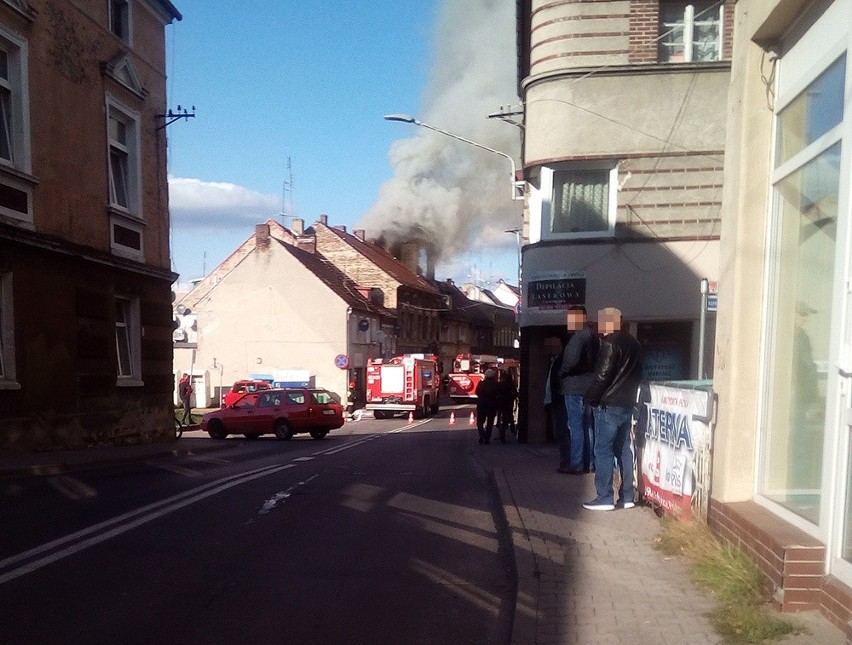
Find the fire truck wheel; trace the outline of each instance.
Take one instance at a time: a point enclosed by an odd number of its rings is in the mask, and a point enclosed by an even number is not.
[[[290,440],[294,434],[288,424],[286,420],[280,418],[275,424],[274,429],[276,437],[281,440]]]
[[[430,413],[434,415],[438,413],[440,408],[439,404],[440,403],[436,402],[430,407]]]
[[[379,420],[384,419],[390,418],[392,415],[391,415],[387,412],[378,410],[374,410],[374,418]]]

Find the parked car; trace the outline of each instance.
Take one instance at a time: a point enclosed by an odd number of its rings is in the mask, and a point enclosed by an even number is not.
[[[268,389],[244,394],[230,405],[204,415],[201,422],[201,429],[207,432],[213,439],[224,439],[230,434],[242,434],[253,440],[263,434],[275,434],[279,439],[288,440],[298,433],[308,433],[315,439],[323,439],[330,430],[342,427],[344,423],[343,410],[331,392],[323,389],[290,388],[286,389]]]
[[[229,392],[224,395],[222,405],[226,407],[232,404],[245,394],[261,390],[266,390],[271,389],[271,385],[267,381],[255,380],[239,380],[234,383]]]

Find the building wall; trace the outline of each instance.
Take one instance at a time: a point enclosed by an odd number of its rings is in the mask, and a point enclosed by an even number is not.
[[[227,274],[220,282],[195,304],[194,312],[198,318],[198,345],[195,355],[195,370],[210,370],[211,388],[208,399],[212,402],[220,380],[226,389],[236,380],[247,378],[252,374],[270,374],[279,369],[307,370],[313,378],[315,386],[327,388],[345,399],[349,374],[335,365],[335,356],[352,352],[353,346],[347,344],[347,328],[358,321],[350,321],[347,312],[348,305],[329,289],[286,250],[273,242],[265,250],[255,249]],[[190,370],[191,350],[180,350],[175,352],[175,369],[184,373]],[[356,352],[369,353],[364,347],[371,337],[366,336]],[[373,340],[372,351],[378,352],[378,340]],[[378,329],[379,324],[374,321],[370,328]]]
[[[170,287],[175,277],[169,270],[168,210],[165,133],[155,115],[165,112],[165,25],[175,18],[146,1],[133,2],[133,29],[129,46],[111,33],[106,15],[108,2],[55,1],[26,4],[0,3],[0,28],[4,40],[15,43],[9,65],[13,78],[20,68],[22,84],[13,81],[13,102],[22,97],[22,110],[13,113],[12,128],[26,143],[28,154],[14,154],[13,169],[0,163],[1,200],[6,208],[10,192],[26,195],[22,205],[31,217],[0,212],[0,276],[5,286],[2,330],[5,363],[13,369],[0,377],[0,450],[19,451],[82,447],[100,443],[133,443],[173,440]],[[109,182],[107,101],[111,99],[138,118],[138,209],[120,218],[141,230],[142,250],[131,257],[116,252],[112,240]],[[116,345],[116,297],[128,298],[134,311],[130,329],[134,375],[120,378]],[[132,68],[138,82],[136,93],[112,77]]]

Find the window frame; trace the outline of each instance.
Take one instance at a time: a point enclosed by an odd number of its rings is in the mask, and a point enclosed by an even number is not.
[[[540,171],[540,183],[539,192],[541,200],[540,209],[540,240],[558,240],[606,238],[614,237],[617,218],[618,200],[617,196],[618,162],[611,160],[601,160],[599,161],[567,162],[557,163],[542,167]],[[607,229],[598,231],[554,232],[552,228],[554,189],[554,179],[557,173],[576,171],[605,171],[609,171]]]
[[[110,33],[123,42],[128,45],[132,45],[133,19],[132,0],[109,0],[108,23]],[[123,33],[118,33],[115,28],[116,17],[115,13],[117,6],[121,6],[124,10],[123,20],[121,22],[121,29]]]
[[[15,340],[13,290],[13,273],[0,273],[0,390],[19,390],[21,385],[17,382],[15,353]]]
[[[0,216],[7,217],[29,225],[33,224],[33,186],[35,182],[31,175],[32,169],[32,155],[28,61],[28,43],[25,38],[0,26],[0,48],[7,54],[8,77],[5,84],[9,94],[9,110],[8,123],[3,126],[8,130],[10,153],[10,158],[0,157],[0,183],[25,195],[26,199],[26,210],[20,210],[0,205]]]
[[[718,10],[716,22],[718,26],[718,58],[710,60],[693,61],[693,49],[696,43],[694,36],[696,22],[695,18],[696,10],[694,1],[685,1],[681,0],[669,1],[660,1],[660,9],[665,5],[673,6],[678,5],[683,7],[682,22],[674,23],[664,23],[661,14],[658,19],[658,27],[660,34],[658,42],[657,62],[664,64],[673,64],[697,62],[702,63],[718,62],[724,59],[724,22],[725,18],[724,3],[720,3],[716,8]],[[681,26],[683,30],[683,38],[681,44],[683,48],[683,60],[663,59],[662,52],[667,51],[666,44],[662,38],[663,34],[667,33],[677,26]],[[709,22],[706,20],[699,20],[698,23]],[[704,11],[712,10],[712,2],[710,7]]]
[[[141,333],[140,302],[138,297],[123,295],[116,295],[114,299],[115,322],[116,366],[117,386],[125,386],[134,387],[143,385],[141,371]],[[128,358],[127,373],[123,373],[120,331],[122,328]],[[124,314],[124,320],[120,321],[118,315],[118,303],[125,303]]]
[[[144,231],[145,221],[142,200],[141,115],[136,111],[128,107],[107,93],[106,98],[106,141],[108,193],[107,198],[108,209],[110,216],[110,245],[112,252],[116,255],[144,262]],[[116,181],[113,154],[114,150],[124,154],[127,161],[127,171],[125,179],[127,195],[127,205],[119,203],[116,198]],[[116,231],[116,227],[121,227],[139,236],[138,247],[121,243]],[[112,138],[111,123],[114,118],[125,126],[126,141],[120,141]]]

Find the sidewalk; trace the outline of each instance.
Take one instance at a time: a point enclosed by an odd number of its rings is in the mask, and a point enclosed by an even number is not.
[[[494,474],[514,547],[518,581],[518,592],[512,643],[518,645],[544,645],[570,643],[645,644],[722,643],[706,616],[716,607],[714,599],[691,583],[684,560],[667,556],[653,548],[660,522],[650,508],[619,509],[608,512],[584,510],[581,503],[595,497],[593,474],[576,476],[556,473],[559,452],[555,445],[494,444],[472,447],[476,459]],[[812,633],[779,641],[785,645],[792,643],[843,644],[846,637],[817,612],[784,616],[807,625]]]

